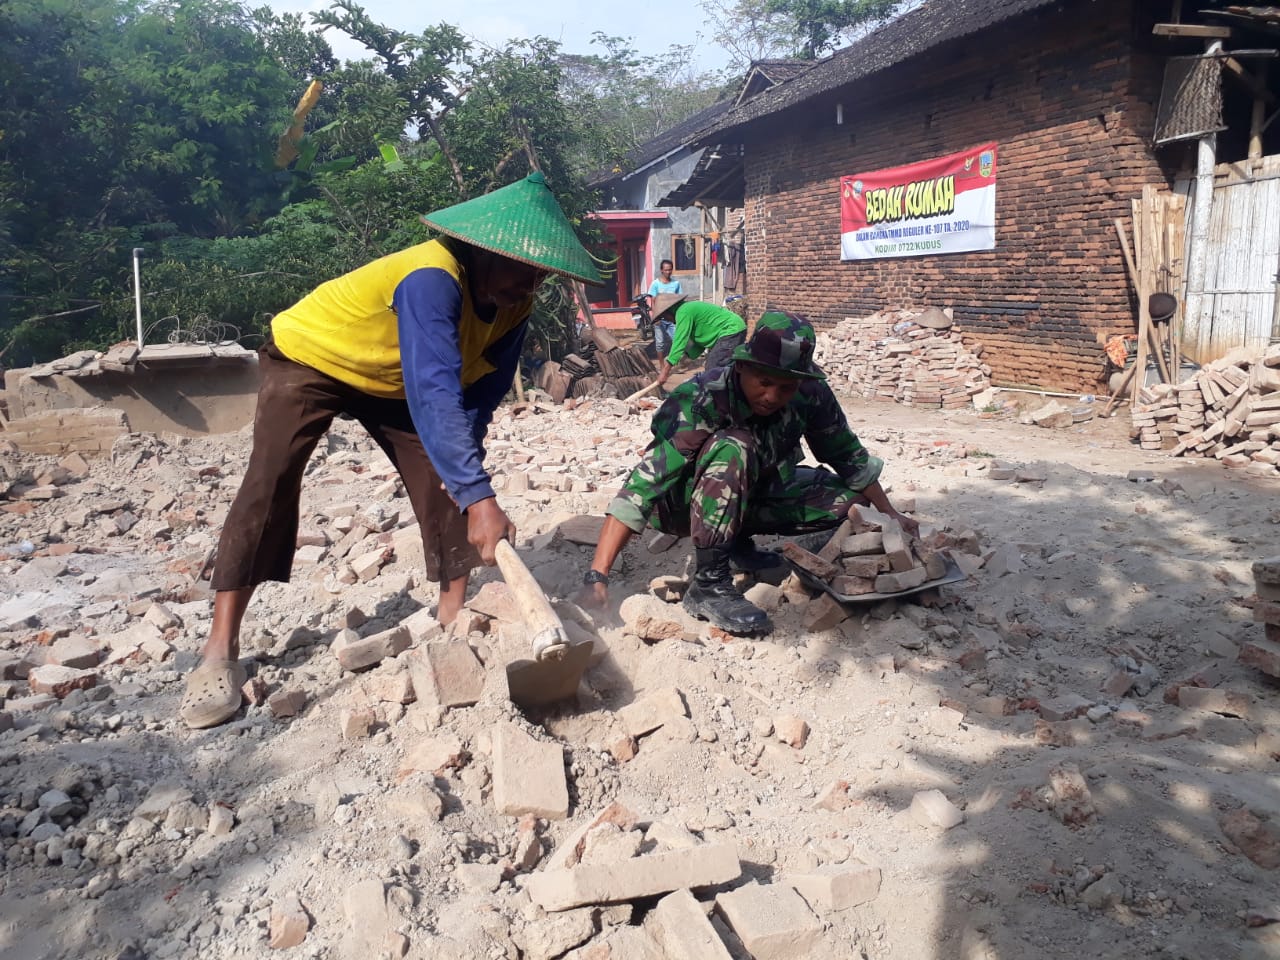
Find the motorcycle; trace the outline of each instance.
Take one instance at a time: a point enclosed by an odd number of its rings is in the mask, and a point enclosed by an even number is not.
[[[651,341],[654,337],[654,327],[651,312],[651,302],[649,294],[640,294],[632,300],[632,321],[634,325],[640,332],[642,339]]]

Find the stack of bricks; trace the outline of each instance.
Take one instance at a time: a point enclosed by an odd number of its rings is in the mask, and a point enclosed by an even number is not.
[[[1180,442],[1176,426],[1180,409],[1176,394],[1170,393],[1164,396],[1151,396],[1148,402],[1142,402],[1132,411],[1131,439],[1138,440],[1142,448],[1148,450],[1172,449]]]
[[[954,408],[970,406],[972,396],[988,388],[990,369],[980,359],[981,346],[967,347],[954,328],[937,329],[915,322],[919,314],[909,311],[883,311],[864,318],[850,318],[819,334],[815,359],[828,375],[832,388],[870,399],[893,401],[915,407]]]
[[[1242,645],[1239,656],[1239,662],[1254,667],[1271,676],[1280,678],[1280,556],[1255,561],[1252,568],[1255,580],[1256,601],[1254,607],[1254,620],[1264,625],[1264,638],[1247,641]]]
[[[935,533],[923,539],[908,536],[897,521],[871,511],[853,510],[821,551],[815,554],[789,542],[782,545],[783,554],[794,564],[828,585],[834,593],[844,596],[864,596],[870,594],[887,594],[910,590],[946,576],[948,572],[947,549],[957,545],[956,539],[945,533]]]
[[[1215,457],[1229,467],[1244,470],[1251,475],[1271,479],[1280,475],[1280,345],[1272,345],[1265,353],[1242,356],[1237,353],[1202,367],[1192,378],[1178,385],[1158,384],[1143,388],[1134,409],[1131,436],[1145,449],[1168,449],[1174,456]]]

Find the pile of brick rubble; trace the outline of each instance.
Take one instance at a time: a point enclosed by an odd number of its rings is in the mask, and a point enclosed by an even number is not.
[[[1157,384],[1144,387],[1132,412],[1132,436],[1146,450],[1167,450],[1175,456],[1216,458],[1229,468],[1242,469],[1252,475],[1267,478],[1280,476],[1280,359],[1280,343],[1262,351],[1236,351],[1199,369],[1190,379],[1178,384]]]
[[[989,388],[990,368],[981,361],[981,345],[966,345],[945,312],[932,307],[922,313],[904,310],[882,311],[867,317],[846,319],[831,330],[819,333],[816,360],[828,374],[833,390],[862,397],[866,399],[890,400],[913,407],[962,408],[970,405],[972,397]]]

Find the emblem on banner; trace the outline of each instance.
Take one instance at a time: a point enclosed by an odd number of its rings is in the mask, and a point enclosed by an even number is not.
[[[981,153],[979,159],[979,172],[982,177],[988,178],[992,175],[994,167],[994,156],[993,152],[988,150]]]

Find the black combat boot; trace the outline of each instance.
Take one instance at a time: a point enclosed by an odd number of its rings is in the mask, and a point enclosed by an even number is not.
[[[683,600],[684,607],[691,615],[710,622],[721,629],[734,633],[763,633],[772,630],[772,625],[764,612],[744,598],[734,586],[730,566],[730,550],[726,547],[695,549],[697,569]]]
[[[740,572],[753,573],[782,566],[786,562],[781,553],[771,550],[763,550],[756,547],[751,536],[741,536],[734,543],[730,552],[730,560],[733,569]]]

